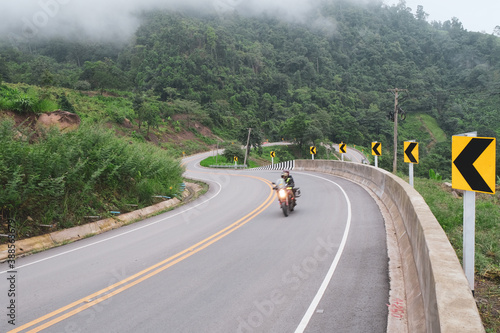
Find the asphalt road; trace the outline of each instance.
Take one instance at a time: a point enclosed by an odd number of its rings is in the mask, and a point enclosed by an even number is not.
[[[346,161],[350,161],[358,163],[364,163],[362,162],[367,160],[364,155],[358,150],[351,147],[346,147],[346,152],[344,155],[343,153],[345,162]],[[340,151],[339,144],[332,144],[332,146],[336,151],[338,154]]]
[[[291,172],[302,192],[295,211],[288,217],[283,217],[270,183],[279,177],[280,172],[260,171],[207,170],[196,165],[205,154],[185,158],[187,177],[203,180],[210,184],[210,191],[199,199],[170,212],[112,231],[17,260],[15,326],[8,324],[9,284],[6,264],[0,264],[0,308],[4,309],[0,321],[0,332],[197,332],[385,332],[387,324],[389,289],[387,254],[384,224],[377,206],[367,192],[357,185],[343,179],[324,174]]]

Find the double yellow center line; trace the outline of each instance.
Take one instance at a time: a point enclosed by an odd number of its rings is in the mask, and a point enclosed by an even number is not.
[[[264,182],[269,186],[270,192],[265,201],[254,210],[232,224],[209,237],[186,249],[160,262],[129,277],[59,309],[32,321],[8,332],[9,333],[20,332],[32,328],[29,332],[38,332],[62,321],[106,300],[142,282],[208,247],[236,230],[247,223],[266,209],[272,202],[274,198],[274,192],[269,181],[260,177],[246,176],[247,177],[255,178]],[[36,326],[41,323],[43,324]]]

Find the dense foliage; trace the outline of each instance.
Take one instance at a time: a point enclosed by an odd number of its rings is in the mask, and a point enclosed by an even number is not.
[[[58,86],[87,90],[121,89],[130,90],[170,102],[182,100],[186,107],[179,108],[188,116],[203,118],[219,135],[246,139],[247,127],[253,127],[251,145],[258,146],[260,139],[279,140],[286,138],[304,146],[323,139],[368,147],[371,141],[381,141],[385,152],[392,151],[392,123],[385,117],[394,107],[394,96],[388,89],[398,88],[409,90],[401,94],[400,105],[409,115],[433,117],[446,135],[442,144],[423,122],[421,126],[401,124],[400,142],[411,139],[422,141],[420,159],[426,168],[416,168],[416,175],[425,176],[431,167],[446,178],[450,177],[450,135],[477,130],[480,136],[497,136],[500,132],[500,93],[500,38],[494,35],[466,31],[456,17],[443,23],[426,21],[427,14],[421,6],[413,13],[403,0],[396,6],[387,6],[378,1],[360,4],[340,0],[324,2],[306,16],[305,23],[293,23],[270,16],[246,17],[236,13],[195,15],[191,13],[159,11],[144,13],[142,24],[128,45],[58,39],[34,40],[12,46],[7,43],[0,49],[0,74],[5,81]],[[134,115],[148,126],[156,121],[148,107],[140,107],[140,98]],[[380,166],[391,169],[392,158],[388,153],[381,158]]]
[[[110,211],[131,209],[126,204],[132,204],[142,206],[152,204],[154,195],[172,196],[177,194],[182,178],[182,170],[178,161],[171,158],[162,150],[152,145],[130,142],[116,137],[112,131],[105,130],[95,125],[82,125],[79,130],[61,133],[57,130],[52,130],[33,137],[34,133],[28,130],[24,133],[14,128],[12,120],[4,119],[0,121],[0,194],[1,212],[12,217],[21,224],[17,228],[20,238],[36,234],[40,224],[58,224],[58,227],[66,227],[85,222],[84,216],[101,215],[108,216]],[[34,218],[39,224],[24,223]]]

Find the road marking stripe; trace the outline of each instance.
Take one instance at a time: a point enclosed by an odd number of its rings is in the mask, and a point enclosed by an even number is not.
[[[153,276],[202,250],[235,231],[261,213],[271,205],[274,200],[275,193],[272,189],[270,181],[259,177],[245,175],[240,177],[254,178],[262,181],[268,185],[270,189],[270,193],[266,200],[255,209],[232,224],[207,238],[188,248],[170,257],[165,260],[150,267],[110,286],[61,308],[8,332],[9,333],[16,333],[40,323],[64,312],[81,304],[83,305],[52,320],[27,332],[38,332],[95,305]],[[138,279],[112,292],[107,292],[136,278]],[[100,295],[104,295],[89,302],[87,301]],[[156,270],[144,276],[143,275],[155,269]],[[158,268],[163,265],[165,266]]]
[[[222,189],[222,185],[217,182],[213,182],[220,186],[218,190],[211,198],[209,198],[198,204],[186,209],[182,209],[178,212],[161,219],[146,224],[130,230],[121,232],[121,233],[89,244],[70,250],[61,253],[39,260],[26,264],[17,267],[18,271],[21,268],[29,266],[48,260],[70,253],[89,247],[95,245],[117,238],[151,226],[187,212],[207,203],[208,202],[219,195]],[[0,272],[0,274],[5,274],[8,270]]]
[[[332,264],[314,298],[295,331],[295,333],[303,333],[310,321],[314,313],[314,312],[322,298],[331,280],[339,262],[344,250],[347,240],[350,228],[351,222],[351,204],[349,198],[343,188],[338,184],[328,179],[318,176],[310,174],[306,174],[306,175],[318,178],[323,179],[339,187],[343,194],[346,200],[348,208],[348,213],[346,225],[341,243]]]

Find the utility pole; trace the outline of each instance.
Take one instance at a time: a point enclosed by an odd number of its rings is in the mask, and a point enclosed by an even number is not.
[[[388,91],[394,92],[395,96],[394,117],[394,147],[393,168],[394,175],[397,171],[397,153],[398,121],[398,93],[401,91],[408,91],[405,89],[400,89],[397,88],[393,89],[389,89]]]
[[[217,164],[218,156],[219,144],[218,139],[217,141],[216,156],[216,166]]]
[[[245,155],[244,161],[243,165],[246,165],[247,158],[249,145],[250,135],[252,128],[247,129],[249,130],[247,140]]]

